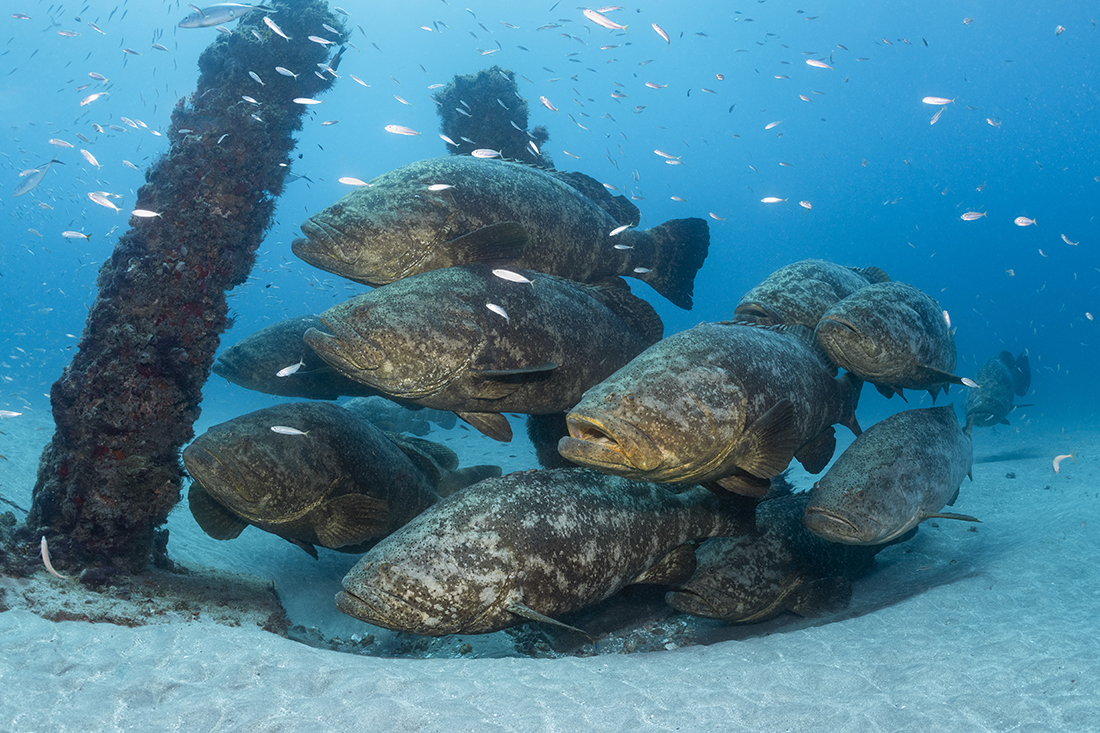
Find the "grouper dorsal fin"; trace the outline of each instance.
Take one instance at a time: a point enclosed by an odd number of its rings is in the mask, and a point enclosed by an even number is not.
[[[872,284],[879,283],[890,282],[891,278],[885,271],[875,266],[870,266],[865,268],[849,268],[866,279]]]
[[[607,285],[595,285],[577,284],[639,334],[644,342],[650,346],[663,338],[664,326],[660,317],[652,305],[634,295],[627,288]]]
[[[501,265],[510,263],[522,255],[529,241],[529,235],[525,228],[517,222],[500,222],[485,226],[449,241],[447,246],[452,252],[458,264],[468,264],[481,263],[493,265]]]
[[[782,399],[760,417],[746,429],[735,451],[735,462],[738,467],[758,478],[768,478],[777,475],[787,468],[798,446],[793,403],[788,399]]]
[[[198,525],[209,536],[218,540],[230,540],[239,536],[248,523],[237,515],[230,511],[211,497],[209,493],[196,482],[193,482],[189,488],[188,497],[189,508]]]
[[[583,195],[591,200],[610,215],[619,225],[637,226],[640,221],[641,214],[639,209],[623,196],[613,196],[602,183],[587,175],[576,171],[543,171],[573,188]]]
[[[505,608],[512,613],[532,621],[547,623],[553,625],[581,634],[590,639],[594,638],[586,632],[578,628],[563,623],[529,608],[523,604],[517,601],[513,601],[506,604]]]
[[[459,412],[454,413],[460,418],[488,437],[501,442],[510,442],[512,438],[512,431],[507,419],[502,414],[485,412]]]
[[[389,527],[390,519],[390,511],[389,502],[360,494],[348,494],[324,502],[309,513],[308,518],[312,522],[319,541],[322,545],[334,549],[349,545],[358,544],[385,533]]]

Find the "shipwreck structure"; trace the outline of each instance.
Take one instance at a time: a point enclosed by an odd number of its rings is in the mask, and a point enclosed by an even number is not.
[[[183,472],[179,449],[193,437],[193,426],[222,332],[230,325],[225,291],[245,281],[281,193],[297,131],[311,106],[307,103],[333,84],[340,53],[306,38],[315,34],[338,44],[347,40],[340,21],[323,0],[285,0],[271,4],[278,12],[269,18],[259,9],[244,16],[230,34],[221,33],[199,58],[200,75],[194,95],[176,105],[168,135],[172,149],[146,171],[147,183],[139,189],[135,208],[156,211],[160,216],[134,220],[98,273],[98,296],[89,314],[76,356],[50,391],[56,432],[41,458],[27,528],[48,538],[57,565],[72,568],[102,566],[137,572],[164,554],[167,532],[157,530],[180,498]],[[302,70],[298,78],[280,77],[267,71],[277,66]],[[248,74],[254,70],[265,74],[263,85]]]

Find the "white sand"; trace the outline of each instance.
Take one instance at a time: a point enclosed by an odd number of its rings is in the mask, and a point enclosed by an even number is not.
[[[965,482],[955,510],[980,516],[984,524],[926,523],[914,541],[882,552],[873,574],[857,583],[851,609],[835,617],[810,621],[791,616],[748,627],[701,626],[717,643],[659,652],[560,658],[381,659],[317,649],[250,627],[233,628],[205,621],[127,628],[105,623],[49,622],[22,609],[0,613],[0,731],[223,730],[292,731],[333,730],[618,730],[1037,731],[1094,729],[1100,717],[1100,561],[1098,431],[1065,432],[1038,421],[1030,425],[977,432],[973,484]],[[352,557],[325,552],[319,564],[282,541],[250,529],[237,541],[218,543],[200,534],[183,509],[172,514],[172,557],[274,577],[294,622],[321,627],[325,635],[379,634],[376,651],[393,638],[335,612],[330,599]],[[27,506],[34,467],[8,461],[0,474],[0,494]],[[7,421],[4,454],[34,455],[49,433]],[[476,640],[474,655],[506,651],[498,633]],[[1054,475],[1050,458],[1075,449],[1079,458]],[[465,464],[486,460],[473,449],[460,451]],[[502,450],[528,460],[519,447]]]

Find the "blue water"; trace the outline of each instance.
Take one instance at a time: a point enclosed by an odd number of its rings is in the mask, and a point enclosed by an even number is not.
[[[711,223],[711,254],[697,278],[693,311],[679,310],[638,282],[633,289],[656,305],[670,334],[702,321],[727,319],[743,293],[779,266],[810,256],[881,269],[938,297],[958,328],[959,374],[970,375],[999,350],[1030,351],[1034,375],[1031,415],[1095,421],[1097,401],[1090,370],[1096,359],[1093,313],[1100,313],[1097,205],[1100,195],[1097,8],[1070,2],[973,3],[965,12],[954,2],[875,3],[638,3],[607,13],[628,31],[600,29],[572,6],[541,3],[419,1],[385,4],[343,0],[354,44],[343,60],[340,79],[302,129],[291,171],[310,177],[288,184],[249,282],[230,294],[235,327],[224,339],[228,344],[273,321],[323,309],[363,289],[298,261],[288,247],[302,221],[348,191],[340,176],[369,179],[395,167],[446,152],[429,86],[497,64],[516,72],[535,125],[546,125],[552,137],[544,147],[561,169],[578,170],[634,196],[646,227],[677,217],[702,216]],[[0,224],[0,409],[48,413],[48,388],[69,361],[95,293],[96,271],[127,223],[143,174],[123,165],[125,159],[142,169],[165,152],[171,107],[195,87],[197,56],[219,31],[175,27],[191,10],[181,2],[59,4],[21,0],[5,7],[32,19],[0,18],[6,40],[0,53],[4,216]],[[248,393],[216,378],[208,384],[201,427],[272,403],[274,398]],[[13,199],[19,172],[60,158],[34,192]],[[900,408],[867,389],[861,411],[880,416]],[[89,201],[88,191],[120,193],[121,215]],[[935,125],[924,96],[953,98]],[[423,131],[417,138],[386,133],[388,123]],[[667,165],[656,149],[678,156],[683,165]],[[82,107],[79,100],[102,90],[110,94]],[[966,210],[988,213],[974,222],[959,219]],[[84,231],[90,240],[62,238],[65,230]],[[96,156],[98,170],[79,155],[80,147]],[[58,149],[49,139],[67,140],[76,148]],[[1016,226],[1019,215],[1035,219],[1035,226]],[[654,22],[669,33],[667,44],[650,25]],[[544,95],[559,111],[540,105]]]
[[[1001,349],[1030,351],[1035,375],[1033,400],[1048,415],[1064,406],[1097,408],[1089,372],[1096,355],[1092,312],[1100,312],[1096,208],[1100,193],[1097,9],[1081,3],[973,3],[964,11],[954,2],[877,3],[637,3],[607,14],[628,31],[600,29],[566,4],[420,1],[386,4],[342,0],[353,34],[338,81],[301,132],[292,171],[310,176],[288,185],[250,281],[231,294],[237,324],[227,344],[271,321],[323,308],[360,290],[296,260],[288,248],[300,222],[347,192],[339,176],[368,179],[397,166],[446,152],[428,86],[496,64],[518,73],[533,125],[547,125],[552,137],[544,147],[561,169],[579,170],[638,197],[645,227],[685,215],[708,218],[712,233],[711,254],[696,280],[695,310],[681,312],[641,284],[634,289],[657,305],[669,333],[730,315],[741,294],[777,267],[808,256],[879,268],[936,296],[958,326],[959,374],[970,374]],[[143,174],[123,166],[124,158],[143,168],[166,151],[165,133],[173,104],[195,88],[197,56],[218,31],[175,27],[190,10],[180,2],[58,4],[20,0],[6,6],[33,19],[0,18],[6,40],[0,54],[4,212],[1,229],[0,409],[47,411],[47,389],[69,360],[95,292],[95,274],[128,218],[88,201],[88,191],[118,192],[124,213],[131,209]],[[254,398],[212,381],[204,409],[238,412]],[[19,173],[56,157],[60,159],[35,192],[12,199]],[[954,98],[935,125],[925,95]],[[417,138],[385,133],[386,124],[402,124],[424,132]],[[91,123],[122,125],[127,132],[95,133]],[[655,148],[680,156],[684,165],[667,165]],[[98,90],[111,94],[83,107],[78,101]],[[64,229],[86,232],[91,240],[61,238]],[[97,170],[77,153],[88,149],[103,166]],[[959,218],[970,210],[989,214],[973,223]],[[672,38],[667,45],[649,24],[658,23]],[[1036,219],[1036,226],[1015,226],[1018,215]],[[48,139],[65,139],[77,148],[58,149]],[[127,127],[121,117],[142,121],[149,129]],[[809,67],[807,59],[824,60],[832,69]],[[787,199],[778,205],[759,202],[765,195]],[[106,85],[88,78],[89,71],[109,77]],[[560,111],[538,104],[545,95]]]

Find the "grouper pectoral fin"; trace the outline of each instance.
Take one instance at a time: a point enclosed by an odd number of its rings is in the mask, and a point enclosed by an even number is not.
[[[548,362],[534,366],[507,369],[485,370],[479,370],[472,367],[469,371],[470,375],[475,378],[472,387],[472,396],[481,399],[502,399],[512,394],[522,386],[534,380],[546,377],[559,366],[553,362]]]
[[[952,519],[980,523],[982,521],[972,516],[958,513],[940,512],[938,513],[921,513],[921,521],[932,518]]]
[[[713,481],[703,485],[712,490],[710,484],[716,485],[725,492],[728,492],[751,498],[763,498],[771,488],[771,481],[767,478],[759,478],[742,472]],[[721,496],[720,492],[713,492]]]
[[[385,533],[390,523],[390,504],[383,500],[359,494],[348,494],[324,502],[311,511],[308,517],[313,523],[318,539],[322,545],[333,549],[362,542]]]
[[[806,471],[812,474],[820,473],[830,461],[835,451],[836,446],[835,429],[830,425],[816,437],[796,451],[795,457],[803,466]]]
[[[457,416],[488,437],[501,442],[510,442],[512,438],[512,430],[506,417],[499,413],[477,412],[455,412]]]
[[[239,536],[248,523],[212,498],[209,493],[196,482],[193,482],[189,488],[188,497],[189,508],[198,525],[209,536],[218,540],[230,540]]]
[[[594,638],[586,632],[578,628],[563,623],[529,608],[521,603],[513,600],[505,605],[506,610],[529,620],[550,624],[581,634],[590,639]]]
[[[639,584],[678,585],[687,581],[696,570],[696,560],[695,549],[691,544],[685,543],[674,548],[634,579],[631,583]]]
[[[760,417],[746,429],[734,453],[735,464],[747,472],[759,478],[768,478],[777,475],[787,468],[798,446],[793,403],[788,399],[782,399]]]
[[[315,547],[311,544],[298,539],[289,538],[285,538],[292,544],[303,550],[315,560],[319,560],[319,556]]]
[[[499,265],[508,263],[520,257],[529,241],[529,235],[525,228],[517,222],[499,222],[473,231],[448,242],[448,247],[453,253],[458,264],[470,264],[479,263]]]

